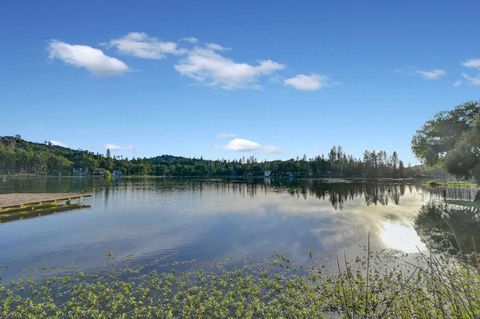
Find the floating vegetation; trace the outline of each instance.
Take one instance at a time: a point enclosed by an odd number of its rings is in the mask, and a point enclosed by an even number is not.
[[[214,265],[208,270],[195,270],[179,273],[174,272],[162,273],[155,271],[144,272],[140,269],[129,269],[107,273],[88,274],[81,272],[67,276],[52,276],[41,279],[20,280],[6,285],[0,285],[0,317],[12,319],[19,318],[227,318],[322,318],[335,316],[349,318],[478,318],[480,311],[480,275],[474,267],[433,256],[421,256],[417,264],[403,260],[403,264],[388,268],[379,266],[386,255],[369,253],[367,258],[357,258],[350,263],[345,257],[335,261],[337,271],[333,274],[324,267],[304,267],[292,264],[288,258],[279,256],[260,264],[245,263],[232,268],[222,264]],[[396,263],[406,255],[395,255]]]

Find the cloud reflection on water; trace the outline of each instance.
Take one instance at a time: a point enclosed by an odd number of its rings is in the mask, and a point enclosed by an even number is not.
[[[253,259],[268,257],[275,251],[288,255],[297,262],[308,261],[307,250],[311,249],[317,259],[329,258],[346,253],[351,256],[363,253],[363,246],[370,231],[373,249],[391,248],[411,252],[413,244],[420,242],[412,226],[412,221],[425,200],[422,190],[413,186],[397,185],[344,185],[310,182],[267,186],[263,184],[242,183],[154,180],[127,180],[106,188],[98,185],[90,208],[79,212],[0,225],[0,247],[3,253],[0,262],[14,267],[33,266],[76,260],[81,268],[96,268],[104,262],[106,250],[111,250],[116,258],[132,257],[133,262],[141,263],[173,253],[176,260],[198,259],[203,260],[213,260],[246,255]]]

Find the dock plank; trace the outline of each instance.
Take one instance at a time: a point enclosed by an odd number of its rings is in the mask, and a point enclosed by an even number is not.
[[[46,203],[60,201],[65,201],[79,199],[85,197],[89,197],[93,194],[89,193],[9,193],[5,194],[0,194],[0,211],[12,208],[22,207],[26,206],[41,205],[42,203]]]

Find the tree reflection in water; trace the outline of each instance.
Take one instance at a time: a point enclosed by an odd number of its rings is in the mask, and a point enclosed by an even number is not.
[[[363,196],[367,205],[387,205],[392,204],[399,205],[400,199],[405,193],[407,186],[411,190],[412,185],[407,185],[403,183],[398,184],[369,182],[333,183],[327,183],[321,180],[303,180],[301,181],[293,181],[288,183],[282,182],[275,184],[272,183],[272,187],[279,187],[278,191],[282,191],[286,186],[288,192],[292,195],[305,198],[309,196],[313,196],[323,200],[328,199],[335,209],[343,209],[345,203],[356,198]]]
[[[464,257],[477,252],[480,245],[480,209],[472,207],[464,207],[456,205],[429,203],[422,207],[414,222],[414,226],[416,231],[423,239],[430,250],[434,252],[447,253],[451,255],[460,256]]]

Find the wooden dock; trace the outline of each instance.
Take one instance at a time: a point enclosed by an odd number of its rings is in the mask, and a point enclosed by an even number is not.
[[[38,209],[66,206],[71,204],[71,201],[77,200],[80,202],[82,198],[90,197],[92,193],[10,193],[8,194],[0,194],[0,215],[12,213],[16,212],[31,211]]]

